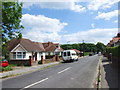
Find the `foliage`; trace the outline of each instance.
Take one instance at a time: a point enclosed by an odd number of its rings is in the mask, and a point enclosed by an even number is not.
[[[41,59],[39,62],[38,60],[38,64],[42,64],[42,63]]]
[[[108,47],[107,46],[106,51],[109,55],[109,53],[112,53],[113,56],[120,57],[120,53],[119,55],[120,49],[120,45],[118,46],[112,47]]]
[[[8,41],[14,38],[22,38],[22,33],[21,35],[20,30],[24,28],[20,23],[21,22],[22,14],[22,3],[14,2],[2,2],[2,39],[3,43],[2,48],[3,54],[5,57],[5,59],[10,59],[6,57],[10,56],[9,55],[9,52],[6,47],[7,47],[7,45]]]
[[[84,56],[86,56],[90,54],[92,52],[84,52]]]
[[[16,64],[9,64],[10,67],[16,67],[18,65]]]
[[[99,52],[101,52],[105,51],[106,47],[103,43],[98,42],[96,45],[97,49],[97,52],[101,51]]]
[[[65,50],[70,49],[75,49],[86,52],[99,52],[99,51],[103,52],[105,50],[106,46],[102,43],[98,42],[96,45],[92,43],[85,43],[71,44],[65,44],[60,46]]]
[[[10,67],[12,66],[9,66],[5,67],[1,67],[2,69],[2,71],[9,71],[14,70]]]

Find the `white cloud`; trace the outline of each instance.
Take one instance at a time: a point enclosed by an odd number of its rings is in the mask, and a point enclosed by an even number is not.
[[[28,8],[32,6],[33,5],[35,5],[39,7],[40,8],[54,9],[66,9],[71,10],[77,12],[81,12],[86,10],[86,8],[80,5],[77,5],[74,0],[72,0],[68,2],[24,2],[23,5],[24,8]]]
[[[109,20],[114,17],[117,16],[118,16],[118,10],[116,10],[109,12],[106,13],[102,12],[104,13],[98,12],[98,16],[94,17],[97,19],[102,19]]]
[[[51,42],[67,43],[69,40],[71,44],[72,43],[78,43],[83,41],[81,40],[85,40],[85,42],[89,42],[93,43],[102,42],[106,44],[108,43],[111,38],[117,34],[118,30],[117,28],[105,29],[92,29],[85,31],[81,31],[74,33],[70,34],[64,33],[64,35],[58,34],[64,31],[63,30],[63,29],[67,24],[68,23],[60,22],[60,20],[46,17],[42,15],[36,15],[38,16],[28,14],[24,14],[22,18],[22,24],[23,24],[25,28],[22,32],[24,38],[26,38],[30,39],[34,41],[42,42],[53,41]],[[93,25],[94,27],[94,24]]]
[[[61,20],[49,18],[42,15],[36,15],[38,16],[28,14],[24,14],[22,18],[22,23],[25,28],[26,29],[22,31],[23,35],[23,37],[28,38],[35,41],[39,41],[44,42],[42,41],[46,41],[50,40],[48,41],[53,41],[60,40],[61,36],[58,34],[64,27],[65,25],[66,27],[67,23],[63,23],[59,21]]]
[[[91,0],[88,5],[88,9],[91,10],[97,10],[102,9],[111,8],[112,6],[113,5],[118,2],[120,1],[118,0],[103,0],[105,1],[101,0]]]
[[[95,28],[95,25],[93,24],[90,25],[92,26],[90,27]]]
[[[102,42],[106,44],[108,43],[110,39],[116,35],[118,31],[118,28],[112,28],[110,29],[89,29],[91,30],[77,32],[72,34],[65,35],[64,34],[63,39],[64,37],[66,42],[69,41],[72,43],[81,43],[83,39],[86,43],[90,43],[88,42],[93,43]]]
[[[118,20],[115,20],[114,23],[118,23]]]

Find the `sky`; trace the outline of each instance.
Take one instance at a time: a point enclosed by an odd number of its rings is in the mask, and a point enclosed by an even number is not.
[[[33,41],[40,42],[46,42],[50,41],[53,42],[57,42],[61,44],[65,44],[82,43],[83,39],[85,43],[94,43],[101,42],[105,44],[107,44],[113,37],[117,35],[118,31],[118,14],[119,16],[118,10],[119,12],[118,5],[118,1],[120,0],[103,0],[105,1],[99,0],[52,0],[51,2],[47,0],[28,0],[20,0],[18,1],[23,2],[22,12],[22,16],[21,23],[24,27],[25,28],[21,31],[23,35],[23,38],[25,38],[29,39]]]

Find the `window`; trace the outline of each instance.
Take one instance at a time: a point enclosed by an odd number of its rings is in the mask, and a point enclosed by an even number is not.
[[[64,52],[63,55],[66,56],[66,52]]]
[[[67,55],[70,56],[70,52],[67,52]]]
[[[23,58],[26,58],[26,52],[23,52]]]
[[[72,53],[72,55],[77,55],[74,53]]]
[[[13,59],[22,59],[26,58],[26,52],[14,52],[13,55]]]
[[[13,59],[16,59],[16,52],[13,52]]]

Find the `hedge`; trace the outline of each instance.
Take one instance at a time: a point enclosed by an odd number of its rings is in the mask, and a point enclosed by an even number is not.
[[[120,68],[120,44],[119,46],[111,47],[107,47],[106,49],[106,53],[105,57],[106,55],[108,59],[113,61],[112,62],[113,65],[118,67],[119,66]],[[110,53],[112,53],[112,57],[111,59]]]
[[[106,51],[109,55],[109,53],[113,53],[111,54],[116,57],[120,57],[120,45],[118,46],[112,47],[108,47],[107,46]]]

